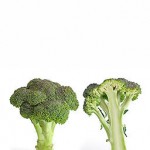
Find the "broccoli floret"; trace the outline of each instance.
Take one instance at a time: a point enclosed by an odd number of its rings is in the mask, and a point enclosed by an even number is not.
[[[58,88],[57,87],[56,94],[58,99],[61,99],[67,103],[70,108],[70,110],[76,110],[78,107],[78,101],[76,101],[76,96],[72,89],[70,88],[72,87],[66,86],[62,86]],[[68,94],[69,93],[71,94]]]
[[[122,122],[122,118],[124,114],[128,111],[128,106],[131,101],[136,100],[141,93],[141,89],[139,85],[137,83],[131,82],[127,80],[122,78],[117,78],[119,79],[108,79],[99,85],[97,84],[90,84],[85,90],[83,94],[83,95],[85,99],[83,108],[85,112],[89,115],[95,114],[98,118],[102,126],[105,130],[107,134],[108,138],[106,141],[109,141],[113,150],[126,150],[126,148],[124,136],[126,136],[126,127]]]
[[[67,121],[69,114],[70,110],[77,110],[79,104],[75,93],[70,86],[61,86],[60,84],[44,79],[45,80],[37,79],[32,79],[27,85],[27,87],[23,87],[16,89],[10,98],[10,103],[14,106],[20,109],[20,112],[21,116],[27,119],[30,119],[34,126],[37,133],[38,139],[37,141],[36,150],[53,150],[53,145],[52,140],[56,124],[63,124]]]

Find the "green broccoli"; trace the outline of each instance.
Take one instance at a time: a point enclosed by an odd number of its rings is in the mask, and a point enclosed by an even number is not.
[[[27,87],[22,87],[14,91],[14,92],[10,98],[10,103],[14,106],[18,108],[20,108],[20,112],[21,116],[25,118],[30,119],[34,126],[37,133],[38,138],[36,148],[36,150],[52,150],[53,148],[52,138],[53,138],[54,131],[56,124],[64,124],[68,118],[70,109],[71,110],[77,110],[79,104],[75,93],[70,86],[61,86],[60,84],[44,79],[45,80],[37,79],[32,79],[27,85]]]
[[[122,78],[117,78],[119,79],[109,79],[105,80],[102,84],[98,85],[99,84],[90,84],[85,90],[83,94],[83,95],[85,99],[83,108],[84,110],[88,115],[95,114],[98,118],[101,123],[101,125],[105,130],[107,134],[108,138],[106,141],[109,141],[111,145],[111,149],[114,150],[126,150],[125,140],[124,139],[124,134],[126,137],[126,127],[122,122],[122,118],[124,114],[128,111],[127,109],[130,102],[137,99],[139,94],[141,93],[141,89],[139,85],[135,83]]]

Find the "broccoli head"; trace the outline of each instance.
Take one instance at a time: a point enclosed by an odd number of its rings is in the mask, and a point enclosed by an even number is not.
[[[52,150],[53,148],[52,140],[54,132],[54,129],[56,124],[63,124],[67,121],[69,114],[70,110],[77,110],[79,104],[75,93],[70,86],[62,86],[58,83],[54,82],[44,79],[45,80],[39,79],[33,79],[28,83],[26,87],[23,87],[16,89],[10,98],[10,103],[14,106],[20,109],[20,113],[22,117],[29,119],[30,119],[34,126],[36,130],[38,137],[37,143],[36,150]]]
[[[126,126],[122,124],[122,117],[128,110],[128,106],[130,102],[136,100],[141,93],[141,89],[139,85],[136,83],[127,80],[123,78],[120,78],[116,79],[108,79],[99,85],[97,84],[90,84],[85,90],[83,94],[83,95],[85,99],[83,108],[84,110],[88,115],[95,114],[98,118],[101,123],[101,126],[104,127],[108,137],[108,141],[110,142],[112,149],[113,150],[126,150],[126,148],[124,138],[124,134],[126,137]]]

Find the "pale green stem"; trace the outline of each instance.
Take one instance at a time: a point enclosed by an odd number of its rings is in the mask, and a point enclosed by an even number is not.
[[[130,103],[132,100],[133,96],[128,96],[123,102],[121,106],[121,112],[124,113],[124,112],[128,107]]]
[[[107,105],[103,99],[101,100],[100,101],[100,105],[103,110],[106,114],[109,114],[108,106]]]
[[[31,120],[31,121],[33,124],[35,128],[38,138],[39,142],[40,141],[44,140],[44,137],[42,133],[42,129],[39,123],[34,120]]]
[[[98,108],[94,107],[93,110],[94,108],[93,112],[98,118],[102,125],[106,131],[108,138],[110,137],[109,125],[106,121],[105,119],[100,112]]]
[[[110,118],[111,121],[110,130],[111,131],[110,136],[111,149],[114,150],[126,150],[125,142],[124,137],[122,121],[122,115],[120,105],[118,104],[117,93],[113,91],[112,91],[107,94],[109,100],[109,104]]]
[[[53,150],[53,145],[52,141],[55,127],[55,124],[56,126],[55,122],[49,122],[43,121],[37,122],[33,120],[32,121],[32,122],[34,126],[37,133],[38,137],[37,143],[36,150]]]

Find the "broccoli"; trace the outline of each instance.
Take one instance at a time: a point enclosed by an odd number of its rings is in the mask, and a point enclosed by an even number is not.
[[[53,138],[54,131],[56,124],[64,124],[68,118],[70,109],[71,110],[77,110],[79,104],[75,93],[70,86],[61,86],[60,84],[44,79],[45,80],[37,79],[33,79],[28,83],[26,87],[23,87],[16,89],[10,98],[10,103],[14,106],[18,108],[20,108],[20,112],[21,116],[25,118],[30,119],[34,126],[38,137],[36,148],[36,150],[52,150],[53,148],[52,138]]]
[[[124,136],[126,136],[126,127],[122,122],[122,118],[124,114],[128,111],[128,106],[130,102],[136,100],[141,93],[141,89],[139,85],[137,83],[131,82],[127,80],[122,78],[117,78],[119,79],[109,79],[105,80],[102,84],[98,85],[99,84],[90,84],[85,90],[83,94],[83,95],[85,99],[83,108],[84,110],[88,115],[95,114],[98,118],[101,123],[101,125],[105,130],[108,137],[109,138],[105,141],[109,141],[111,145],[111,149],[114,150],[126,150],[126,148]]]

